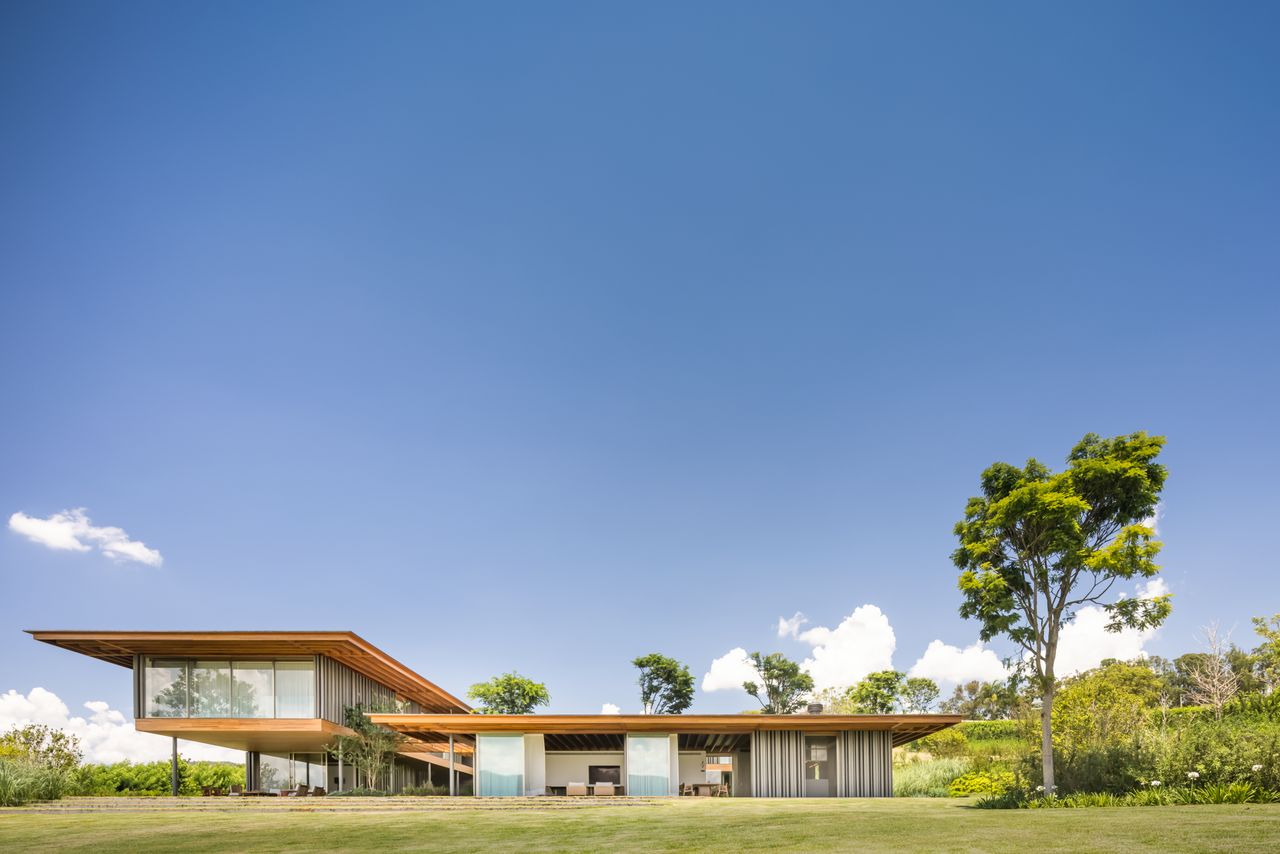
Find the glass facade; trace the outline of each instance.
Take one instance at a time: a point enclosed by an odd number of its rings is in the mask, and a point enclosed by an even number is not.
[[[233,717],[266,718],[275,716],[274,689],[274,672],[273,661],[232,661],[231,686],[232,691],[231,704]]]
[[[524,735],[505,735],[477,735],[477,795],[482,796],[521,796],[524,792]]]
[[[313,661],[276,661],[275,666],[275,693],[276,703],[275,716],[279,718],[310,718],[315,716],[316,701],[315,692],[316,686]]]
[[[264,718],[316,718],[316,676],[314,660],[240,661],[147,658],[142,676],[145,696],[144,711],[145,717]]]
[[[626,742],[627,784],[626,793],[632,796],[666,796],[671,794],[671,764],[670,739],[668,735],[627,735]]]
[[[144,678],[146,690],[144,708],[145,717],[186,717],[188,704],[187,663],[185,659],[165,659],[149,658],[146,662]]]

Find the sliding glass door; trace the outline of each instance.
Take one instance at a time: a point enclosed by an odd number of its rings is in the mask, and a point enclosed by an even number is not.
[[[480,796],[520,796],[524,794],[524,738],[522,734],[504,735],[481,735],[477,736],[476,755],[477,788],[475,793]]]
[[[667,735],[632,735],[626,736],[627,796],[667,796],[671,794],[671,738]]]

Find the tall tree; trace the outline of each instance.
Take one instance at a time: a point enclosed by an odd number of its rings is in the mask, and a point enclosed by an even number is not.
[[[940,693],[938,685],[932,680],[925,677],[910,677],[904,681],[900,695],[900,703],[905,711],[915,713],[925,713],[929,712],[938,698]]]
[[[358,774],[363,776],[364,787],[371,790],[376,789],[379,777],[390,769],[395,755],[407,739],[399,733],[373,723],[368,717],[361,705],[345,708],[345,723],[355,734],[337,736],[324,750],[336,759],[341,756],[344,763],[351,762],[358,770]]]
[[[886,670],[869,674],[846,691],[845,697],[855,714],[887,714],[892,713],[899,700],[905,677],[903,673],[893,670]]]
[[[66,771],[75,770],[84,756],[78,738],[59,729],[55,729],[43,724],[30,724],[22,727],[14,727],[0,737],[0,756],[12,755],[34,764]]]
[[[494,677],[486,682],[473,684],[466,695],[482,705],[476,712],[484,714],[530,714],[536,707],[548,705],[550,701],[550,696],[545,684],[536,682],[515,672],[511,672]]]
[[[761,702],[764,714],[790,714],[796,711],[804,704],[814,685],[812,677],[801,669],[800,665],[788,659],[780,653],[773,653],[763,657],[760,652],[753,652],[749,658],[760,677],[760,682],[748,681],[743,684],[744,690]]]
[[[656,653],[652,653],[633,660],[633,665],[640,669],[639,683],[644,714],[680,714],[692,704],[694,693],[694,679],[688,667],[675,659]]]
[[[1203,628],[1206,651],[1191,668],[1191,698],[1195,703],[1212,707],[1217,719],[1221,719],[1223,707],[1239,692],[1240,677],[1232,666],[1229,653],[1230,648],[1227,639],[1222,636],[1215,623]]]
[[[1169,596],[1126,597],[1105,601],[1117,580],[1153,577],[1160,571],[1154,560],[1161,546],[1148,522],[1155,510],[1168,472],[1155,461],[1166,440],[1140,432],[1107,439],[1088,433],[1069,453],[1066,470],[1056,474],[1033,458],[1022,468],[999,462],[982,472],[981,495],[969,499],[963,520],[954,526],[960,545],[953,554],[963,598],[960,615],[980,620],[983,641],[1004,634],[1025,651],[1025,660],[1041,697],[1041,748],[1045,791],[1054,791],[1052,711],[1056,683],[1055,666],[1061,630],[1081,606],[1100,605],[1110,614],[1109,630],[1154,628],[1164,621],[1171,609]]]

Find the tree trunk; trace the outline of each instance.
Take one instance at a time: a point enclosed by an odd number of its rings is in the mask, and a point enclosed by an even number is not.
[[[1044,794],[1048,795],[1053,793],[1055,789],[1055,781],[1051,718],[1055,687],[1051,676],[1044,687],[1041,711],[1042,735],[1042,765]]]

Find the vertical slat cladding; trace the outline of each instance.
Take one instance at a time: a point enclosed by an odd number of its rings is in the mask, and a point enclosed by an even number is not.
[[[892,742],[890,733],[877,731],[845,731],[841,735],[838,754],[837,795],[843,797],[892,797]]]
[[[751,761],[752,795],[758,797],[801,797],[804,793],[803,768],[803,733],[798,731],[758,731],[751,734]]]
[[[340,662],[325,656],[318,656],[317,670],[321,718],[337,723],[345,723],[345,708],[362,705],[366,710],[390,708],[397,700],[393,690],[353,670]],[[414,711],[417,704],[411,704],[410,711]]]

